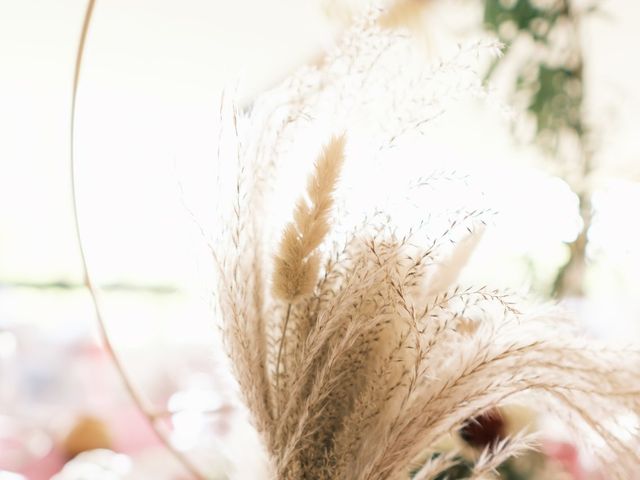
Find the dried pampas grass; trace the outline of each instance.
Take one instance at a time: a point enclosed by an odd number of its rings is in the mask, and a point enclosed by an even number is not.
[[[314,253],[329,231],[329,215],[334,202],[332,196],[344,157],[344,137],[335,137],[327,145],[317,162],[315,174],[309,179],[307,189],[310,205],[303,199],[298,200],[294,214],[294,221],[286,226],[280,245],[280,250],[275,260],[275,269],[273,277],[273,293],[275,297],[291,304],[301,297],[311,293],[315,285],[319,268],[319,257]]]
[[[640,409],[640,352],[595,346],[580,337],[572,323],[551,311],[521,314],[505,294],[487,288],[463,288],[452,285],[473,241],[465,240],[444,255],[448,237],[422,247],[416,231],[400,235],[389,226],[372,218],[342,246],[321,255],[318,248],[328,232],[332,194],[343,158],[344,137],[331,139],[321,154],[307,188],[309,202],[300,199],[294,210],[294,220],[286,226],[276,256],[266,255],[253,261],[273,263],[272,299],[266,302],[266,280],[258,281],[257,263],[245,269],[237,268],[234,280],[224,283],[220,298],[232,298],[244,291],[238,302],[223,303],[230,352],[244,395],[269,454],[275,479],[404,479],[417,467],[417,479],[435,478],[457,461],[455,456],[438,456],[420,465],[420,460],[434,455],[437,442],[487,410],[508,402],[527,402],[560,418],[585,442],[590,443],[612,478],[627,478],[640,462],[637,431],[625,430],[618,420],[636,417]],[[468,478],[485,478],[506,459],[533,446],[530,435],[523,433],[490,445],[478,456]],[[465,229],[476,226],[478,218],[469,215]],[[257,227],[240,233],[246,235],[259,231],[259,218],[252,218]],[[264,339],[265,332],[277,332],[272,340]],[[248,300],[263,299],[259,305]]]
[[[393,218],[377,213],[367,218],[339,243],[331,230],[341,223],[333,210],[342,163],[350,158],[347,137],[328,137],[307,183],[306,196],[292,206],[292,219],[274,241],[267,212],[269,183],[285,138],[305,127],[299,116],[305,111],[320,111],[318,105],[347,96],[345,78],[374,82],[375,60],[359,70],[355,55],[371,37],[363,30],[350,38],[348,45],[320,67],[322,80],[295,92],[286,104],[269,111],[273,97],[257,102],[246,123],[234,109],[232,126],[236,164],[232,209],[221,238],[213,248],[218,270],[218,301],[226,345],[242,395],[266,449],[269,463],[265,478],[371,480],[440,478],[459,462],[458,455],[438,452],[438,442],[485,412],[508,403],[522,403],[559,418],[607,469],[608,478],[631,479],[640,461],[640,442],[637,425],[640,408],[640,350],[605,347],[584,338],[570,321],[551,309],[522,313],[508,294],[485,287],[476,288],[456,286],[457,276],[468,259],[483,228],[482,211],[461,212],[440,235],[428,220],[405,232],[393,225]],[[507,458],[534,446],[531,434],[523,432],[486,446],[465,474],[469,478],[486,478]],[[394,115],[393,138],[424,126],[413,113]],[[408,90],[403,95],[416,107],[425,96]],[[346,63],[348,75],[335,68]],[[339,97],[325,95],[333,89]],[[336,130],[348,126],[339,121]]]

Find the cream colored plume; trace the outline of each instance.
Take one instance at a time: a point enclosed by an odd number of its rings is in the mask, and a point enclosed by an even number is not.
[[[319,258],[315,251],[329,231],[329,218],[333,204],[333,193],[343,163],[345,140],[344,136],[337,136],[332,138],[323,150],[315,166],[315,173],[308,179],[307,190],[309,202],[302,198],[297,203],[294,214],[294,220],[286,226],[280,243],[279,251],[275,259],[275,266],[273,276],[273,293],[275,297],[292,304],[299,298],[312,292],[317,280],[319,265]]]

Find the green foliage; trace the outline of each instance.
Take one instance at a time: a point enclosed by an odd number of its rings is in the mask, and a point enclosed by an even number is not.
[[[472,464],[465,460],[461,459],[460,463],[452,467],[446,471],[437,476],[435,480],[446,480],[463,479],[468,478],[472,471]]]
[[[539,464],[535,464],[535,466],[528,468],[518,468],[514,465],[514,461],[510,460],[500,466],[498,470],[501,479],[506,480],[529,480],[533,479],[537,477],[536,467],[540,466]]]
[[[553,153],[556,149],[559,135],[568,133],[572,133],[580,137],[585,133],[581,111],[583,100],[583,83],[582,60],[576,30],[575,13],[571,10],[568,0],[561,0],[545,3],[533,0],[485,0],[484,21],[487,28],[495,33],[506,46],[508,56],[510,46],[519,38],[526,36],[533,41],[535,47],[519,69],[515,80],[514,89],[517,94],[524,95],[527,103],[526,110],[536,121],[536,138],[540,146]],[[566,36],[568,48],[561,52],[553,51],[553,40],[562,36]],[[489,72],[489,76],[495,72],[495,67],[503,60],[497,59]]]
[[[536,459],[532,464],[525,467],[520,466],[519,468],[510,460],[501,465],[498,470],[500,477],[504,480],[530,480],[536,477],[537,471],[544,463],[543,457],[534,454]],[[458,457],[458,462],[455,466],[451,467],[437,476],[434,480],[457,480],[469,478],[473,470],[473,463],[462,457]],[[417,473],[412,471],[411,477]],[[434,457],[436,457],[440,454],[435,454]]]
[[[551,67],[541,63],[538,67],[537,82],[528,110],[537,117],[539,131],[556,131],[560,129],[567,129],[575,131],[578,135],[582,135],[583,129],[580,112],[582,100],[582,75],[581,68]],[[522,82],[522,75],[517,81]]]
[[[538,6],[531,0],[486,0],[485,4],[484,21],[487,27],[499,33],[501,27],[507,27],[508,22],[517,27],[517,31],[529,33],[535,40],[546,42],[547,39],[545,33],[549,31],[561,17],[571,14],[565,1],[555,2],[546,7]],[[503,36],[509,37],[503,29]],[[507,42],[510,38],[503,38]]]

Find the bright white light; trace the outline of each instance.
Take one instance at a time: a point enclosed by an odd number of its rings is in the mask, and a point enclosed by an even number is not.
[[[8,358],[14,355],[17,349],[17,341],[15,336],[13,333],[6,331],[4,332],[0,331],[0,358]]]

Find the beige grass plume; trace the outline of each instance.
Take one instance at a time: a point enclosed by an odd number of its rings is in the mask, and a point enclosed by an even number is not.
[[[282,236],[273,274],[273,293],[275,297],[292,304],[301,297],[312,292],[316,282],[319,268],[319,256],[314,252],[325,237],[330,228],[329,217],[333,203],[333,192],[343,163],[345,140],[343,135],[331,139],[316,162],[314,174],[308,179],[307,192],[310,203],[301,198],[296,205],[294,213],[294,221],[287,225]]]
[[[356,55],[376,37],[365,30],[351,37],[330,65],[346,64],[349,68],[326,68],[309,90],[301,90],[277,121],[262,112],[267,130],[250,131],[251,146],[236,155],[240,164],[228,227],[224,231],[227,241],[216,243],[215,255],[219,269],[218,299],[226,344],[241,393],[270,460],[266,478],[329,480],[406,480],[415,471],[420,480],[436,479],[459,459],[454,455],[436,456],[438,442],[486,411],[508,403],[524,403],[560,419],[607,467],[608,479],[632,479],[640,462],[640,435],[634,425],[640,413],[640,350],[613,348],[585,339],[573,324],[553,310],[520,313],[508,296],[497,290],[456,285],[456,278],[472,251],[482,221],[478,211],[464,212],[440,235],[424,217],[415,222],[423,226],[404,232],[394,227],[392,217],[371,215],[341,243],[331,242],[331,228],[340,220],[331,218],[336,183],[344,158],[345,137],[329,139],[307,184],[307,197],[292,205],[293,220],[284,229],[274,253],[268,218],[260,207],[270,175],[260,175],[267,166],[275,170],[276,160],[287,139],[305,122],[289,122],[323,103],[350,96],[354,87],[342,71],[356,72],[364,92],[369,81],[396,80],[401,72],[376,64],[377,54],[358,62]],[[417,112],[397,111],[408,104],[393,101],[394,95],[406,93],[401,81],[388,99],[381,99],[385,116],[397,119],[392,133],[419,130],[429,96],[406,92]],[[525,433],[486,448],[467,473],[469,478],[481,478],[510,456],[532,445]],[[383,47],[379,53],[396,53]]]
[[[287,340],[288,330],[292,307],[299,299],[312,293],[317,281],[320,258],[316,251],[329,231],[330,225],[329,218],[333,204],[333,194],[344,159],[345,136],[337,136],[332,138],[323,150],[315,165],[315,173],[308,179],[307,188],[308,202],[303,198],[298,200],[294,213],[294,220],[285,227],[275,261],[272,283],[274,297],[287,303],[287,308],[279,342],[275,370],[276,384],[275,388],[277,398],[279,398],[282,356]],[[277,401],[278,406],[283,402]]]
[[[227,338],[241,389],[270,458],[270,478],[329,480],[405,480],[416,470],[418,479],[434,479],[459,460],[454,456],[435,457],[437,442],[487,410],[509,403],[524,403],[556,416],[596,451],[610,478],[628,479],[640,461],[638,431],[626,429],[617,420],[639,417],[640,401],[640,350],[611,348],[585,340],[572,323],[550,310],[521,314],[508,297],[497,290],[452,285],[474,242],[474,234],[466,241],[463,232],[478,230],[477,212],[467,213],[431,241],[424,237],[430,225],[401,233],[384,217],[371,217],[341,245],[323,253],[317,248],[329,233],[334,190],[344,155],[344,136],[331,139],[319,158],[307,186],[308,200],[298,200],[281,240],[277,254],[260,256],[246,264],[246,250],[235,251],[239,260],[231,281],[223,284],[219,296],[239,303],[223,303]],[[511,456],[531,447],[531,437],[524,433],[487,447],[469,471],[469,478],[483,478]],[[262,262],[273,262],[271,298],[265,298],[265,279],[260,280]],[[256,227],[240,230],[240,245],[244,233],[256,246],[261,218],[249,216]]]

